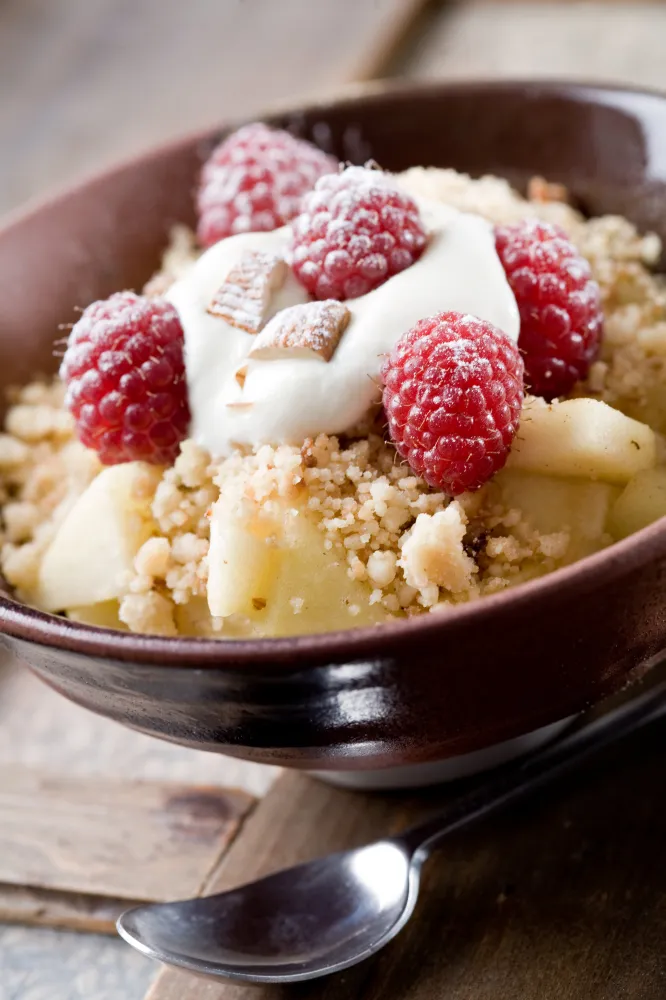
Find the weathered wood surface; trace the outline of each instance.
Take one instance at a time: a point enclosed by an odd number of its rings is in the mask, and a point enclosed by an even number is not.
[[[275,770],[171,745],[128,730],[65,701],[26,670],[9,662],[0,650],[0,763],[6,765],[49,769],[76,781],[96,782],[101,787],[133,777],[156,784],[177,782],[183,785],[241,786],[254,795],[263,794],[274,780]],[[38,890],[0,883],[0,1000],[127,1000],[139,1000],[156,973],[156,967],[117,939],[93,933],[113,934],[116,916],[132,902],[54,890]],[[54,927],[87,932],[85,936]]]
[[[54,928],[88,933],[114,935],[116,920],[124,910],[146,900],[134,900],[111,898],[104,896],[53,891],[0,883],[0,923],[20,924],[30,927]]]
[[[146,1000],[355,1000],[574,1000],[658,1000],[666,994],[666,963],[663,944],[666,933],[666,810],[663,805],[666,788],[666,725],[662,724],[601,760],[559,789],[545,793],[504,817],[454,839],[425,867],[422,898],[412,922],[379,956],[334,977],[289,989],[206,983],[176,969],[162,971]],[[208,886],[209,891],[223,890],[279,867],[392,832],[447,794],[431,793],[417,802],[389,796],[365,796],[334,790],[292,774],[282,778],[256,810]]]
[[[616,82],[666,89],[666,62],[663,57],[663,40],[666,36],[666,5],[659,2],[615,2],[609,0],[544,0],[535,3],[523,0],[471,0],[446,4],[425,22],[420,33],[395,67],[396,71],[412,77],[431,77],[455,79],[480,78],[569,77],[575,79]]]
[[[175,134],[243,115],[289,97],[299,98],[380,74],[425,0],[187,0],[1,0],[0,11],[0,214],[38,193]]]
[[[213,865],[233,837],[253,801],[246,793],[206,787],[121,780],[117,781],[78,778],[12,765],[0,766],[0,883],[109,896],[113,898],[160,900],[199,893]]]

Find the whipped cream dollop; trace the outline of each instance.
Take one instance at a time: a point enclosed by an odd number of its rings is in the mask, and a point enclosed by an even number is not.
[[[316,357],[247,358],[257,337],[206,311],[221,284],[249,249],[288,257],[290,228],[232,236],[212,246],[166,294],[180,315],[185,337],[185,359],[192,423],[190,435],[216,457],[226,457],[235,446],[285,443],[299,445],[310,435],[342,433],[357,424],[380,397],[380,371],[383,359],[401,337],[421,319],[449,309],[471,314],[496,325],[517,342],[519,330],[518,309],[496,252],[492,226],[485,219],[427,199],[416,198],[429,237],[428,245],[417,262],[369,293],[344,303],[352,315],[330,362]],[[311,300],[290,270],[284,283],[272,296],[266,320],[284,309]],[[235,377],[242,365],[244,378]]]

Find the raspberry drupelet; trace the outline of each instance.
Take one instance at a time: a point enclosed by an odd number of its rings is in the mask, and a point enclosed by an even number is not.
[[[183,355],[183,331],[176,310],[165,300],[140,296],[128,291],[114,294],[108,299],[90,304],[73,327],[59,373],[67,386],[66,405],[75,418],[77,434],[83,444],[95,450],[103,464],[110,465],[136,460],[162,465],[172,464],[187,433],[190,418]]]
[[[519,309],[521,322],[519,344],[524,357],[527,387],[535,394],[550,400],[570,392],[578,380],[585,378],[597,354],[601,336],[603,318],[599,286],[592,278],[589,265],[561,229],[545,222],[530,219],[496,228],[496,247]]]
[[[427,238],[417,205],[410,196],[391,185],[389,178],[380,171],[359,167],[349,167],[340,174],[321,177],[312,192],[304,197],[301,214],[293,222],[292,266],[299,280],[315,298],[345,300],[365,294],[415,262],[424,250]]]
[[[479,488],[504,465],[517,430],[523,398],[523,362],[516,344],[503,332],[483,320],[456,312],[445,312],[421,321],[398,341],[382,368],[384,407],[391,437],[399,453],[429,485],[452,496]]]
[[[312,189],[320,176],[338,171],[338,161],[308,142],[294,137],[288,132],[272,129],[262,123],[254,123],[241,128],[218,145],[204,166],[197,198],[199,217],[197,236],[202,246],[207,247],[235,233],[273,230],[285,224],[298,214],[303,195]]]

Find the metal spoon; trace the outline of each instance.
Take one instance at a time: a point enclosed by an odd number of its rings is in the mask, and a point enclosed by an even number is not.
[[[470,793],[452,802],[441,812],[399,836],[302,864],[221,894],[179,902],[141,906],[124,912],[117,922],[119,934],[143,954],[204,976],[259,983],[288,983],[316,978],[350,967],[380,950],[401,930],[413,912],[418,896],[421,866],[434,848],[450,833],[520,799],[574,768],[589,756],[666,712],[666,681],[570,733],[518,765],[497,773]]]

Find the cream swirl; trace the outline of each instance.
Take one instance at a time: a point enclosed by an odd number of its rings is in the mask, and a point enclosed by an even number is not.
[[[193,437],[216,457],[226,456],[236,445],[301,444],[308,435],[341,433],[358,423],[378,399],[382,358],[419,319],[448,310],[472,314],[494,324],[517,341],[519,329],[518,310],[495,249],[492,226],[482,218],[427,199],[416,199],[429,235],[428,246],[417,262],[368,294],[346,302],[352,317],[330,362],[304,357],[265,360],[246,358],[256,338],[206,310],[221,283],[248,249],[287,256],[290,232],[289,226],[269,233],[249,233],[231,237],[211,247],[166,294],[180,315],[185,335],[185,356]],[[273,294],[269,316],[287,307],[308,301],[309,297],[290,270],[283,287]],[[242,387],[234,376],[242,362],[247,369]]]

